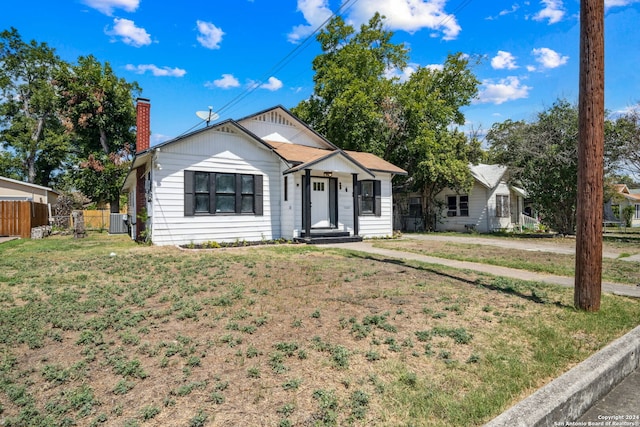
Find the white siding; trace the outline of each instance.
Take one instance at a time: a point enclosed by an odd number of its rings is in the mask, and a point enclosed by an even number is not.
[[[176,143],[163,147],[156,154],[153,185],[152,240],[157,245],[200,243],[211,241],[228,242],[247,240],[248,241],[277,238],[281,237],[280,208],[281,193],[280,188],[280,160],[268,150],[264,149],[254,141],[233,132],[224,132],[214,129]],[[218,215],[184,216],[184,170],[256,174],[263,175],[263,216],[249,215]]]
[[[447,217],[446,197],[456,195],[455,191],[448,189],[444,190],[435,197],[445,203],[445,207],[436,226],[437,231],[453,231],[462,232],[467,231],[469,226],[473,226],[476,231],[483,233],[512,228],[511,215],[504,217],[497,217],[496,204],[496,195],[508,195],[511,206],[515,197],[512,193],[506,183],[502,180],[494,189],[489,189],[475,181],[469,196],[469,216],[459,216]]]
[[[289,117],[276,110],[245,120],[240,121],[240,124],[262,139],[263,138],[274,133],[277,133],[292,143],[313,147],[322,148],[328,148],[328,145],[320,137]]]
[[[387,174],[378,173],[375,178],[381,181],[381,216],[369,215],[359,215],[359,233],[363,238],[382,237],[390,237],[393,235],[392,212],[392,192],[391,175]]]
[[[458,216],[448,217],[446,204],[447,196],[452,196],[457,195],[455,191],[449,189],[445,189],[436,196],[436,199],[444,202],[445,206],[442,214],[436,224],[436,230],[441,231],[452,231],[463,232],[467,230],[469,226],[473,226],[478,232],[488,232],[488,218],[487,191],[485,187],[474,181],[474,185],[468,195],[469,199],[468,204],[469,212],[469,216]]]

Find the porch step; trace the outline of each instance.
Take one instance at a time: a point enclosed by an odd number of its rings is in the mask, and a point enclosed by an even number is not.
[[[338,243],[359,242],[363,240],[361,236],[352,236],[349,232],[333,231],[314,231],[307,237],[303,231],[301,237],[295,238],[294,241],[302,243],[313,244],[333,244]]]

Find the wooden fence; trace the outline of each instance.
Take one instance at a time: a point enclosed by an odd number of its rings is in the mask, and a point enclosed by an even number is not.
[[[84,223],[85,229],[90,230],[108,230],[110,225],[110,210],[83,210]],[[70,220],[71,227],[73,227],[73,219]]]
[[[5,236],[19,236],[22,238],[31,238],[31,229],[40,226],[48,225],[49,219],[48,205],[44,204],[27,201],[0,201],[0,235]]]

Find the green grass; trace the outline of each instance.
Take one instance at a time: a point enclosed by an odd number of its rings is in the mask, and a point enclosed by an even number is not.
[[[192,425],[236,424],[302,425],[312,419],[315,425],[415,425],[420,426],[481,425],[513,403],[638,324],[640,301],[604,294],[599,313],[583,313],[572,308],[572,290],[554,286],[494,277],[414,262],[401,262],[351,251],[295,245],[198,252],[136,245],[117,236],[90,235],[85,239],[57,237],[38,241],[24,240],[0,244],[0,416],[6,426],[111,425]]]
[[[374,246],[384,248],[400,250],[441,258],[462,261],[481,263],[529,271],[570,277],[575,274],[575,256],[571,255],[548,252],[527,251],[474,244],[468,244],[453,242],[438,242],[434,241],[424,242],[409,239],[402,241],[377,241]],[[635,285],[640,283],[640,262],[626,261],[624,259],[638,252],[638,241],[629,243],[618,243],[614,247],[622,251],[617,259],[603,257],[602,266],[602,277],[604,281],[608,281]],[[495,240],[500,239],[510,239],[506,237],[498,237],[489,235],[483,238]],[[634,250],[634,252],[624,252],[624,250]]]

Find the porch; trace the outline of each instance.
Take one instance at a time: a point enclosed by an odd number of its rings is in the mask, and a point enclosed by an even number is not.
[[[302,232],[300,237],[294,238],[294,241],[299,243],[314,244],[333,244],[340,243],[359,242],[363,240],[362,236],[356,235],[351,235],[349,231],[333,230],[312,230],[308,235],[306,231]]]

